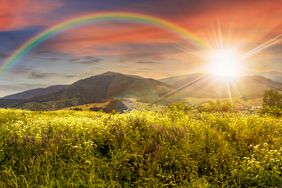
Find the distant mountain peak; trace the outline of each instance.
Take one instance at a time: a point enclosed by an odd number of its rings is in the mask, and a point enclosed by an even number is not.
[[[101,74],[97,75],[98,76],[102,76],[100,75],[105,76],[110,76],[119,75],[123,75],[121,73],[110,71],[106,71],[108,72],[105,72]]]
[[[143,78],[143,77],[136,75],[127,74],[116,72],[110,71],[106,71],[108,72],[105,72],[101,74],[95,75],[98,76],[124,76],[134,78]]]

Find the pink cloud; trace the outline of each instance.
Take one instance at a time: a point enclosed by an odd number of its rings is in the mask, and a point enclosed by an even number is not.
[[[37,25],[45,25],[47,19],[42,15],[49,12],[62,6],[62,3],[59,1],[53,1],[41,0],[40,3],[36,0],[1,0],[0,3],[0,30],[9,30],[16,29],[28,26]]]

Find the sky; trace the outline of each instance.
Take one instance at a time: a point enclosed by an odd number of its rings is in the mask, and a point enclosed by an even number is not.
[[[37,34],[57,24],[76,17],[94,13],[115,11],[130,12],[157,17],[179,25],[208,43],[213,49],[222,48],[234,49],[240,54],[248,54],[248,52],[256,52],[244,60],[245,73],[271,72],[270,71],[282,72],[282,42],[279,38],[262,50],[251,50],[282,34],[282,0],[238,0],[234,1],[222,0],[99,0],[0,0],[0,67],[7,58],[23,43]],[[0,75],[0,97],[17,92],[34,88],[60,84],[69,84],[80,79],[108,71],[112,71],[130,74],[134,74],[158,79],[166,77],[206,71],[205,51],[195,47],[188,41],[173,33],[159,28],[144,24],[117,20],[108,20],[69,29],[54,36],[36,46],[13,66]]]

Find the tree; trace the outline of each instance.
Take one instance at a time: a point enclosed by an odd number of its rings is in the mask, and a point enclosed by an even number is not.
[[[269,89],[271,90],[266,90],[263,96],[263,107],[267,106],[270,107],[275,107],[282,108],[282,94],[278,91],[274,89]]]
[[[263,106],[262,113],[265,113],[274,115],[278,117],[282,115],[282,94],[278,91],[274,89],[266,90],[263,96]]]

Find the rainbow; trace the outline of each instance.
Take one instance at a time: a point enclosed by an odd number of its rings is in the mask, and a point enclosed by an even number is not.
[[[103,12],[99,13],[89,14],[70,19],[49,28],[36,35],[28,40],[16,49],[4,62],[0,67],[0,76],[4,72],[8,70],[12,67],[22,58],[26,55],[35,47],[46,40],[55,35],[72,28],[78,27],[84,25],[102,21],[113,20],[122,20],[132,22],[145,24],[154,26],[168,31],[174,33],[178,35],[184,39],[189,41],[198,48],[208,48],[207,43],[192,33],[181,27],[175,24],[170,22],[163,19],[152,16],[137,13],[123,12]]]

